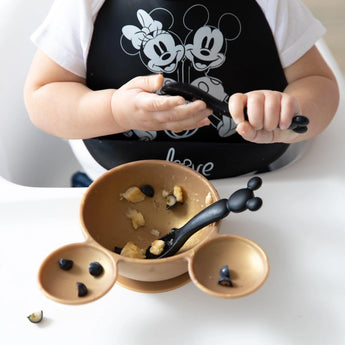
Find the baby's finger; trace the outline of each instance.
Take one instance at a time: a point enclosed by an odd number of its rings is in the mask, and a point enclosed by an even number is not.
[[[184,98],[180,96],[163,96],[152,93],[141,92],[141,93],[137,95],[138,107],[146,111],[153,112],[158,112],[167,111],[173,109],[177,107],[185,104]]]
[[[188,104],[182,107],[178,107],[177,111],[171,112],[167,112],[159,114],[157,112],[156,117],[157,121],[161,123],[166,129],[176,131],[180,131],[189,129],[193,129],[209,125],[210,123],[208,118],[212,113],[212,109],[204,108],[205,104],[198,105],[196,104]]]
[[[245,94],[240,93],[236,93],[231,96],[228,103],[229,107],[229,111],[231,115],[232,118],[236,124],[238,124],[246,120],[245,117],[244,113],[244,109],[246,106],[247,102],[247,98]]]
[[[270,92],[265,95],[264,116],[264,129],[268,131],[272,131],[276,129],[279,125],[280,121],[281,103],[282,95],[278,92]]]
[[[301,110],[299,105],[296,99],[290,95],[284,94],[281,101],[281,113],[279,126],[282,130],[286,130],[290,126],[293,116],[294,116],[301,113]]]
[[[262,144],[265,143],[272,143],[274,139],[274,131],[256,130],[247,122],[243,122],[237,126],[237,131],[244,139],[248,141]]]
[[[247,94],[247,110],[248,120],[251,126],[256,130],[260,130],[264,128],[264,123],[265,99],[265,95],[261,92],[251,92]]]
[[[170,122],[165,124],[165,130],[171,130],[178,133],[187,130],[191,130],[207,126],[210,124],[210,120],[206,117],[199,121],[195,122],[188,121],[184,121]]]
[[[207,117],[212,114],[212,110],[208,108],[205,102],[198,100],[191,102],[175,108],[176,112],[175,120],[178,121],[182,121],[186,120],[195,123],[206,117]]]
[[[134,78],[129,81],[120,88],[125,90],[136,89],[140,89],[149,92],[154,92],[158,90],[158,89],[162,87],[164,81],[164,77],[160,74],[155,74],[157,75],[139,76]]]
[[[166,111],[152,113],[152,115],[158,122],[163,123],[169,123],[183,121],[188,123],[192,125],[196,123],[204,118],[210,116],[213,110],[206,108],[206,104],[201,101],[196,101],[187,104],[181,105],[176,106],[176,107]]]

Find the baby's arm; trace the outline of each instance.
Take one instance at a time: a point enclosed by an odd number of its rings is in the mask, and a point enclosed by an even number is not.
[[[339,100],[339,91],[335,77],[314,45],[303,57],[284,70],[288,82],[288,86],[283,93],[269,90],[260,90],[242,94],[238,93],[231,96],[229,102],[229,110],[237,125],[237,131],[245,140],[261,143],[282,142],[291,143],[315,137],[327,127],[335,114]],[[293,117],[299,114],[309,117],[308,131],[304,134],[298,134],[290,130],[286,130],[289,126]],[[244,108],[247,108],[248,122],[244,118]]]
[[[161,96],[154,93],[163,85],[163,75],[156,75],[134,78],[118,89],[109,89],[97,91],[92,91],[87,87],[84,79],[62,68],[42,52],[38,50],[35,56],[28,74],[24,90],[25,103],[31,120],[36,126],[49,133],[61,137],[71,139],[81,139],[119,133],[132,129],[136,129],[148,131],[168,129],[178,131],[201,127],[209,124],[208,116],[212,113],[201,100],[185,104],[184,98],[177,96]]]

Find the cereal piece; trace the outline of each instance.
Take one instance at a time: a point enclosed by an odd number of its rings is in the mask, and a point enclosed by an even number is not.
[[[213,202],[213,198],[210,191],[206,196],[205,201],[206,206],[210,206]]]
[[[181,187],[177,185],[175,185],[172,192],[169,192],[165,190],[162,191],[162,195],[166,200],[166,209],[169,209],[173,207],[178,203],[183,203],[183,192]]]
[[[175,196],[173,194],[169,194],[166,198],[166,209],[169,209],[173,207],[177,204],[177,200]]]
[[[162,193],[162,197],[165,198],[170,194],[170,192],[166,190],[163,190]]]
[[[163,251],[165,247],[165,242],[162,240],[156,240],[151,243],[150,252],[151,254],[156,255],[160,255]]]
[[[133,187],[128,188],[125,193],[120,194],[121,198],[124,198],[128,201],[133,203],[137,203],[142,201],[145,199],[145,195],[137,186],[133,186]]]
[[[160,232],[158,230],[154,229],[153,228],[150,232],[151,234],[157,237],[160,237]]]
[[[146,258],[145,254],[145,250],[141,249],[136,245],[132,242],[130,241],[126,243],[121,252],[121,256],[122,255],[126,257],[133,258],[145,259]]]
[[[132,224],[132,226],[135,230],[139,228],[140,227],[145,225],[145,220],[141,212],[138,211],[134,209],[129,208],[126,214],[127,218],[128,218],[131,220]]]
[[[181,187],[176,185],[175,185],[173,189],[173,194],[176,198],[176,201],[180,203],[183,203],[183,192]]]

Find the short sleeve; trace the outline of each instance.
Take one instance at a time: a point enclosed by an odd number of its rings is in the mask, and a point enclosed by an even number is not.
[[[96,16],[100,8],[103,4],[105,0],[55,0],[45,20],[32,35],[31,38],[35,45],[59,65],[69,71],[81,77],[85,78],[86,74],[86,62],[93,30],[93,24]]]
[[[308,8],[299,0],[262,0],[258,2],[264,10],[267,19],[269,23],[276,42],[282,65],[285,68],[291,65],[306,53],[326,32],[325,28],[320,21],[316,19]]]

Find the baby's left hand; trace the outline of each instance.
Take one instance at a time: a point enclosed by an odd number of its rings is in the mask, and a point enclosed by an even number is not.
[[[237,93],[231,96],[229,100],[229,110],[231,115],[237,126],[237,131],[245,140],[258,143],[291,142],[298,134],[291,130],[287,130],[291,124],[292,118],[298,114],[302,113],[298,102],[296,98],[288,94],[275,91],[264,90],[250,92],[245,94]],[[245,118],[244,109],[246,109],[248,119]]]

